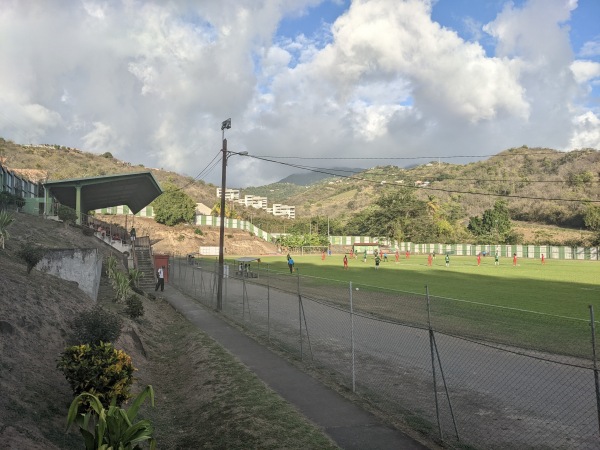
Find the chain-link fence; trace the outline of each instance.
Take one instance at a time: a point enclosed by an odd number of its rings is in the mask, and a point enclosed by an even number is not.
[[[450,299],[383,289],[273,271],[264,266],[250,274],[227,272],[223,284],[222,313],[298,358],[321,369],[352,390],[392,414],[400,416],[413,427],[452,446],[463,445],[481,449],[536,448],[600,449],[600,408],[592,320],[576,320]],[[213,309],[217,304],[217,265],[206,261],[196,262],[185,259],[171,259],[171,284]]]

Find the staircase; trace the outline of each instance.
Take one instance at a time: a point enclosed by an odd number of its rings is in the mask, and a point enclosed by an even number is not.
[[[143,273],[143,277],[139,279],[139,283],[138,284],[139,288],[145,291],[150,291],[154,290],[156,282],[155,279],[151,253],[149,247],[135,245],[135,256],[137,260],[137,269]]]

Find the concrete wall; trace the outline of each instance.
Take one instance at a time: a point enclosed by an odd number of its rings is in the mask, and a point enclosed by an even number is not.
[[[47,252],[42,260],[36,265],[36,269],[58,277],[65,280],[77,282],[80,289],[90,296],[95,301],[97,300],[102,268],[102,258],[97,249],[52,249]]]

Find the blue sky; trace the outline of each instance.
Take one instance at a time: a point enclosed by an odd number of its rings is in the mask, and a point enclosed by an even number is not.
[[[0,0],[0,64],[11,69],[0,72],[0,136],[21,143],[52,143],[99,153],[108,151],[127,162],[172,170],[216,183],[220,174],[206,168],[221,148],[221,122],[231,116],[232,128],[226,131],[230,149],[279,158],[329,158],[294,162],[318,167],[401,165],[429,158],[461,163],[455,156],[471,155],[475,159],[521,145],[548,147],[563,151],[600,146],[600,0],[257,0],[223,0],[216,2],[139,0],[21,1]],[[260,185],[279,180],[294,170],[284,166],[241,157],[230,160],[228,178],[232,186]]]

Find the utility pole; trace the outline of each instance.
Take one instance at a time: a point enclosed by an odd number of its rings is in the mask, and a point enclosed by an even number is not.
[[[224,131],[231,128],[231,119],[228,119],[222,123],[222,176],[221,193],[220,216],[219,247],[218,272],[217,299],[217,311],[222,311],[223,289],[224,263],[224,238],[225,204],[226,176],[227,152],[227,141],[224,137]]]

